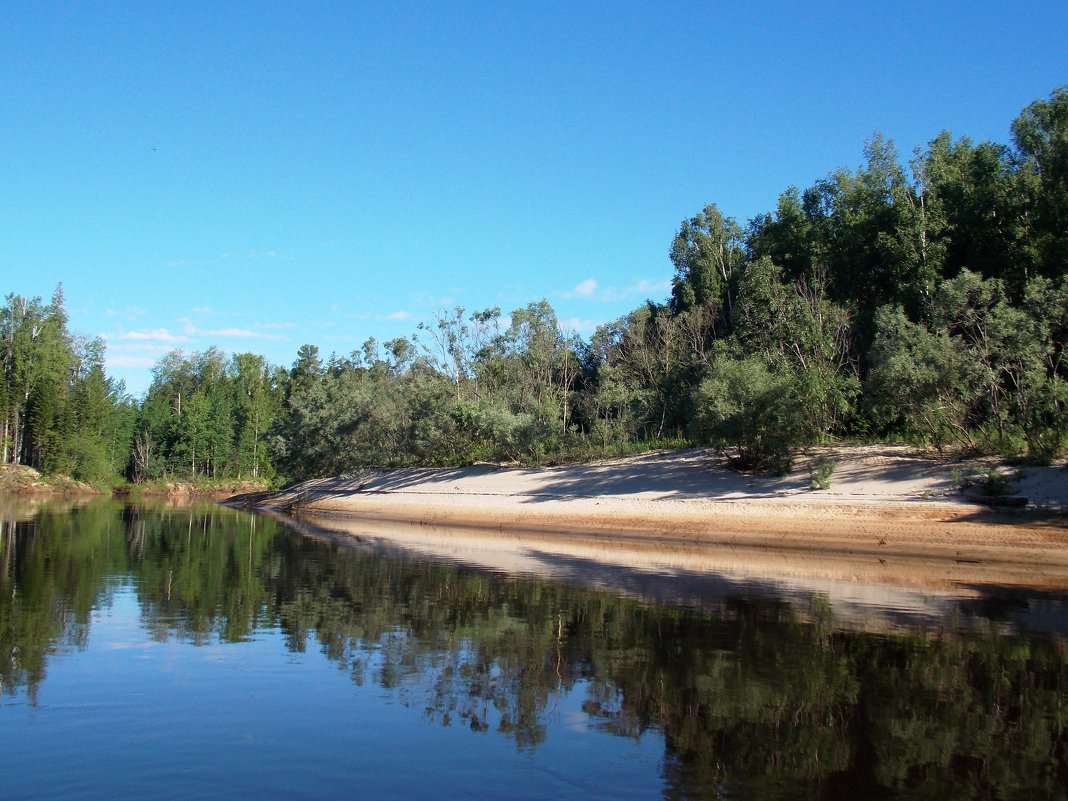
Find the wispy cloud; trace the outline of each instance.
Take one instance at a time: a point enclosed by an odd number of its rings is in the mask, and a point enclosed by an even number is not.
[[[279,258],[278,252],[272,249],[264,250],[258,250],[254,249],[252,250],[237,252],[224,252],[217,257],[217,261],[236,260],[243,260],[252,261],[262,259],[272,259]]]
[[[623,289],[629,295],[634,295],[663,294],[669,292],[671,288],[671,279],[666,279],[655,281],[650,281],[642,278],[638,283]]]
[[[434,296],[423,294],[416,294],[413,299],[413,305],[418,308],[423,308],[440,309],[453,307],[456,303],[455,298],[451,295]]]
[[[384,319],[399,321],[410,319],[412,315],[408,312],[403,310],[398,310],[386,315]]]
[[[154,366],[156,360],[148,357],[143,357],[124,355],[114,355],[105,358],[105,363],[108,368],[149,368]]]
[[[621,287],[602,287],[592,278],[581,282],[571,290],[560,293],[564,299],[587,299],[597,302],[615,302],[631,300],[638,298],[654,298],[665,295],[670,291],[671,283],[669,279],[657,280],[642,279],[633,284]]]
[[[558,326],[561,331],[568,332],[574,332],[582,334],[591,333],[604,321],[582,319],[577,317],[571,317],[558,320]]]
[[[151,353],[162,354],[174,350],[173,345],[144,342],[115,342],[109,341],[107,344],[107,353]]]
[[[197,334],[201,336],[212,336],[236,338],[264,339],[273,340],[282,340],[286,338],[282,335],[268,334],[258,331],[233,327],[228,328],[212,329],[197,329]]]
[[[108,308],[105,311],[106,316],[131,321],[139,319],[147,314],[146,310],[140,307],[132,306],[128,306],[121,309]]]
[[[190,338],[185,335],[173,333],[165,328],[156,328],[158,329],[130,331],[115,335],[110,335],[106,334],[102,337],[107,341],[115,340],[122,341],[148,341],[172,343],[183,343],[190,342]]]
[[[192,323],[187,317],[179,320],[184,323],[184,333],[191,337],[206,338],[253,339],[273,341],[284,341],[286,337],[280,334],[273,334],[262,331],[236,327],[208,328],[201,328]]]
[[[164,265],[169,268],[202,267],[227,263],[232,267],[234,262],[252,262],[261,260],[281,259],[285,257],[274,249],[251,249],[243,251],[229,251],[210,256],[206,256],[186,258],[174,258],[165,260]]]
[[[596,292],[598,285],[596,281],[592,278],[588,278],[579,283],[571,290],[563,293],[563,297],[567,299],[582,298],[589,298]]]
[[[261,322],[255,322],[254,327],[267,330],[291,330],[296,328],[296,324],[291,322],[269,322],[265,323]]]
[[[208,315],[212,315],[216,312],[209,306],[205,306],[197,307],[191,310],[192,313],[197,314]]]

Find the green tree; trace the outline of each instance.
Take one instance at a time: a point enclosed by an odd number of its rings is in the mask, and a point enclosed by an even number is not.
[[[746,236],[746,243],[754,260],[767,258],[779,266],[787,280],[795,281],[811,278],[814,270],[815,244],[813,240],[813,222],[806,213],[800,193],[796,187],[790,187],[780,196],[775,213],[758,215],[750,224]]]
[[[1018,290],[1034,270],[1037,257],[1016,165],[1008,146],[986,142],[976,145],[965,136],[954,142],[949,132],[941,132],[917,158],[931,203],[936,205],[945,223],[935,235],[944,254],[943,277],[953,277],[966,268],[988,278],[999,278]]]
[[[720,355],[713,359],[706,376],[696,388],[694,402],[695,412],[690,433],[699,441],[715,445],[733,445],[737,447],[739,462],[744,466],[781,473],[789,470],[792,450],[810,436],[794,392],[794,383],[788,374],[772,370],[759,355],[740,358]]]
[[[708,305],[718,308],[724,304],[729,311],[732,304],[731,285],[732,275],[745,263],[746,255],[742,230],[733,217],[724,217],[715,205],[709,205],[698,215],[682,222],[673,242],[670,253],[675,272],[672,284],[672,308],[678,313],[696,306]]]
[[[1028,210],[1033,216],[1032,230],[1039,257],[1040,274],[1050,277],[1063,275],[1068,259],[1068,84],[1053,90],[1048,100],[1036,100],[1024,109],[1012,125],[1013,139],[1019,155],[1021,180],[1027,194]]]
[[[273,470],[266,446],[266,437],[281,409],[282,390],[270,366],[262,356],[250,353],[234,355],[229,369],[235,386],[235,416],[237,451],[237,476],[249,476],[253,478],[271,477]]]
[[[984,379],[982,368],[965,356],[958,338],[951,337],[945,330],[933,332],[922,324],[910,322],[900,306],[885,306],[876,315],[876,335],[872,350],[872,368],[867,379],[867,388],[873,421],[885,428],[910,431],[928,437],[940,451],[949,442],[971,444],[970,413],[981,392]]]
[[[850,319],[848,311],[827,297],[826,281],[820,273],[810,280],[802,277],[791,283],[785,282],[781,269],[765,256],[747,265],[738,284],[739,298],[733,319],[736,348],[741,353],[758,354],[778,371],[790,377],[794,385],[793,392],[804,420],[804,430],[822,435],[842,430],[860,390],[857,367],[852,357]]]

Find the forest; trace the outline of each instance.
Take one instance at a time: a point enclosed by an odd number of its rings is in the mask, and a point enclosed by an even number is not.
[[[322,354],[314,344],[303,345],[288,369],[253,353],[171,352],[156,364],[150,389],[137,400],[105,372],[105,343],[70,332],[61,285],[48,301],[9,294],[0,313],[0,431],[2,462],[99,483],[240,478],[272,483],[351,472],[367,466],[451,465],[485,461],[545,464],[669,445],[703,444],[732,449],[741,467],[785,471],[798,447],[830,441],[909,441],[943,452],[989,452],[1046,464],[1063,456],[1068,433],[1068,85],[1027,106],[1012,123],[1010,145],[940,133],[905,163],[893,143],[877,133],[866,142],[860,167],[836,170],[804,190],[786,188],[772,210],[742,224],[711,204],[681,223],[669,246],[674,272],[670,298],[647,302],[584,339],[563,332],[552,306],[545,299],[503,315],[499,308],[444,310],[407,337],[379,343],[372,337],[351,354]]]

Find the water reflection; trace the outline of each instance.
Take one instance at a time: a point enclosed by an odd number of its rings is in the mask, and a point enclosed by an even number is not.
[[[688,605],[665,602],[663,589],[612,593],[602,572],[592,582],[555,582],[532,576],[490,573],[444,559],[433,560],[365,538],[361,545],[301,536],[274,520],[218,509],[156,509],[101,503],[79,508],[46,507],[31,514],[7,514],[0,530],[0,682],[5,696],[36,700],[51,661],[88,645],[93,610],[108,609],[116,592],[133,592],[143,626],[153,640],[200,645],[244,642],[278,630],[291,653],[319,649],[358,685],[379,687],[435,723],[505,738],[535,756],[553,736],[552,722],[567,699],[580,692],[583,712],[601,732],[635,740],[651,733],[663,738],[662,781],[666,798],[1061,797],[1068,786],[1068,651],[1062,638],[1064,598],[978,589],[943,620],[863,630],[855,616],[838,617],[831,598],[794,591],[776,597],[766,581],[753,593],[737,577],[713,577],[684,591]],[[1025,633],[1019,621],[1027,621],[1045,634]]]

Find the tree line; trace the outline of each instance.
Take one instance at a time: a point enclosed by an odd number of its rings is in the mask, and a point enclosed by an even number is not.
[[[49,305],[10,295],[0,317],[4,381],[0,396],[4,460],[92,478],[120,475],[133,480],[172,477],[298,478],[343,473],[371,465],[445,465],[487,460],[534,462],[621,452],[668,441],[733,446],[742,464],[782,471],[797,447],[834,438],[906,438],[938,448],[982,449],[1049,461],[1067,444],[1068,412],[1068,85],[1027,106],[1012,124],[1012,143],[977,142],[942,132],[904,164],[892,142],[876,134],[865,145],[862,166],[833,172],[804,190],[785,189],[774,210],[741,224],[712,204],[682,222],[669,248],[674,271],[670,298],[646,303],[585,339],[563,331],[551,305],[543,300],[502,316],[500,308],[444,311],[409,336],[381,343],[369,338],[357,352],[323,358],[315,345],[303,345],[288,370],[252,354],[172,353],[158,363],[145,399],[134,401],[103,374],[103,344],[69,335],[60,290]]]

